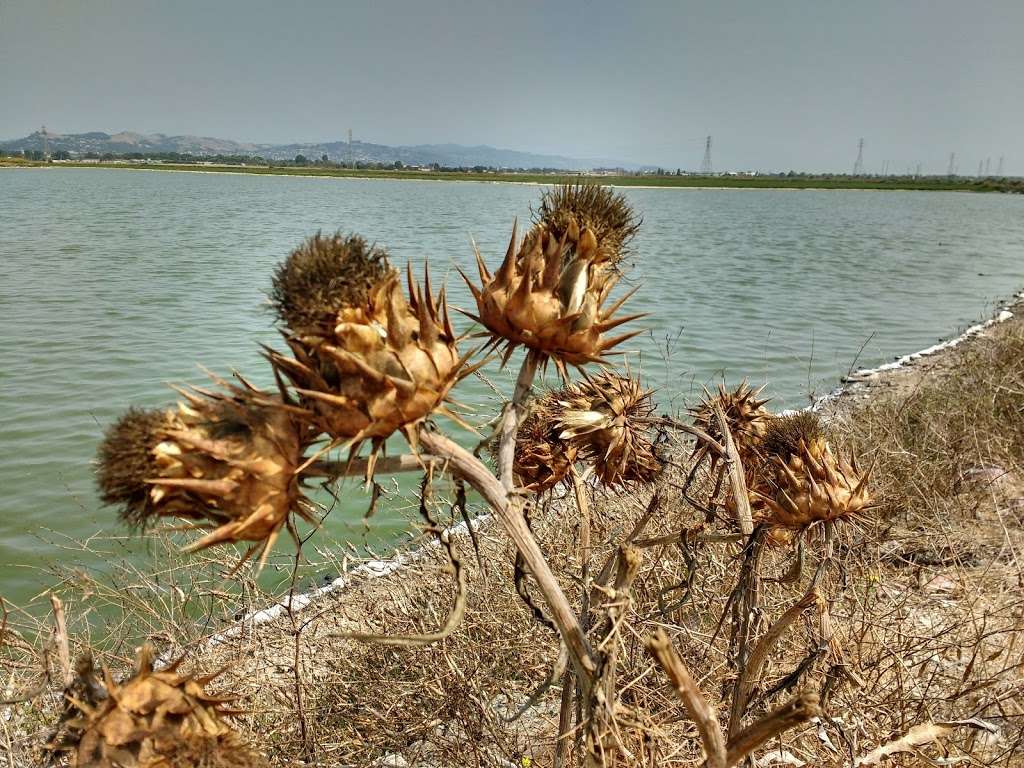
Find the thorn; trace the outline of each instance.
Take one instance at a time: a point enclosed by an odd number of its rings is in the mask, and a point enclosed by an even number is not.
[[[429,262],[424,260],[424,291],[427,308],[432,319],[437,320],[437,308],[435,304],[430,278],[429,269]]]
[[[474,252],[479,275],[483,286],[485,286],[494,278],[488,270],[477,245],[474,239],[471,236],[471,242]]]
[[[264,567],[270,552],[274,543],[278,537],[280,532],[280,527],[273,529],[264,542],[262,548],[259,561],[256,568],[256,574],[259,575]]]
[[[411,262],[407,262],[407,279],[409,298],[409,302],[414,311],[418,311],[421,302],[417,284],[414,279],[412,271]]]
[[[445,406],[441,405],[435,409],[435,412],[450,419],[463,428],[471,432],[475,435],[482,438],[483,436],[479,431],[463,419],[456,413]]]
[[[603,313],[602,319],[607,319],[613,316],[636,292],[641,287],[637,285],[617,300],[615,304],[610,309]]]
[[[486,327],[486,326],[482,319],[478,316],[469,312],[458,307],[452,307],[456,311],[472,320],[482,326]]]
[[[628,322],[650,316],[651,313],[645,312],[624,316],[611,320],[600,322],[595,327],[599,333],[603,333]]]
[[[515,249],[517,233],[517,219],[515,219],[513,224],[512,233],[506,255],[499,270],[495,279],[498,285],[502,287],[509,285],[514,275],[515,267]]]
[[[428,349],[434,345],[438,339],[438,328],[435,321],[431,315],[431,306],[433,303],[432,297],[429,301],[421,301],[418,308],[419,331],[420,335],[418,342],[421,349]],[[430,296],[428,291],[426,296]]]
[[[503,369],[507,364],[515,349],[517,345],[510,341],[503,355],[502,360],[500,366]]]
[[[446,294],[442,303],[443,315],[443,324],[445,333],[449,339],[454,340],[456,335],[451,324],[451,320],[447,300]]]
[[[624,334],[602,343],[600,349],[602,354],[606,351],[644,332],[644,329],[634,331]]]

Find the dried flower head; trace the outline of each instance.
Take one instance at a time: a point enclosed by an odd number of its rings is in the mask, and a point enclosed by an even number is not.
[[[173,411],[130,411],[108,429],[98,451],[97,483],[104,503],[122,506],[121,517],[132,525],[143,525],[165,516],[197,521],[214,529],[188,548],[196,550],[224,542],[254,542],[246,557],[259,550],[264,556],[293,512],[315,524],[300,490],[297,471],[311,436],[307,413],[276,395],[265,394],[244,381],[240,387],[218,379],[222,390],[180,390],[184,398]]]
[[[763,387],[753,390],[745,380],[732,391],[727,390],[723,384],[719,384],[718,393],[713,395],[706,389],[700,404],[690,410],[695,425],[716,440],[721,441],[722,437],[720,427],[714,411],[714,405],[720,406],[723,412],[732,437],[742,460],[746,462],[763,438],[773,415],[764,407],[768,399],[758,399]],[[699,444],[695,447],[694,456],[702,452],[703,445]],[[712,464],[716,461],[712,453]]]
[[[97,451],[96,481],[102,503],[122,507],[122,518],[134,525],[142,525],[150,516],[150,489],[147,480],[157,474],[154,449],[165,439],[166,431],[174,428],[174,412],[152,409],[142,409],[132,407],[107,429]]]
[[[774,418],[767,422],[761,433],[760,451],[764,457],[778,457],[785,461],[800,453],[803,446],[811,446],[817,453],[827,440],[827,431],[819,416],[811,411],[799,411]]]
[[[65,696],[65,710],[57,735],[48,746],[52,751],[66,754],[73,768],[262,768],[269,765],[263,757],[245,744],[223,718],[236,712],[225,707],[234,697],[212,696],[204,688],[215,676],[195,677],[178,673],[176,664],[161,671],[154,671],[152,648],[147,644],[140,650],[135,674],[123,683],[116,683],[107,669],[101,678],[96,674],[90,657],[85,657],[78,663],[78,674]]]
[[[579,448],[581,460],[591,465],[603,484],[610,487],[651,482],[661,470],[661,461],[657,458],[650,435],[651,427],[646,421],[655,410],[651,391],[643,389],[638,380],[604,370],[595,376],[571,385],[559,393],[559,402],[563,410],[559,417],[560,438]]]
[[[595,260],[616,265],[625,257],[628,245],[639,229],[641,222],[623,196],[615,193],[610,187],[591,184],[557,186],[543,193],[539,208],[534,217],[534,222],[548,231],[559,241],[565,236],[567,242],[578,248],[582,232],[591,232],[597,244]]]
[[[391,273],[385,249],[370,245],[359,235],[344,236],[338,233],[328,237],[318,232],[293,252],[287,261],[276,268],[272,283],[271,301],[281,321],[289,328],[310,330],[320,328],[326,333],[331,331],[339,313],[347,307],[366,305],[373,289]]]
[[[267,349],[267,355],[277,371],[287,377],[313,415],[317,428],[338,443],[348,442],[354,455],[366,439],[372,442],[371,464],[387,437],[401,430],[415,447],[415,425],[434,411],[451,415],[443,405],[452,386],[471,371],[458,353],[443,288],[435,298],[427,272],[422,292],[408,271],[408,302],[402,292],[398,271],[389,266],[384,251],[368,247],[360,237],[316,237],[292,253],[275,275],[274,301],[278,309],[285,339],[294,357]]]
[[[465,313],[485,327],[495,346],[505,345],[505,360],[519,344],[554,361],[566,379],[566,364],[580,366],[600,360],[607,351],[641,331],[608,338],[607,332],[624,323],[644,315],[614,316],[632,292],[625,295],[608,308],[603,307],[619,277],[616,268],[623,248],[638,226],[624,198],[604,188],[584,185],[558,188],[544,196],[538,221],[520,244],[514,227],[503,265],[492,276],[478,251],[477,264],[481,282],[479,289],[462,273],[477,303],[477,314]]]
[[[829,446],[825,429],[816,415],[807,411],[795,414],[776,418],[769,425],[759,450],[762,463],[759,469],[760,481],[751,487],[752,497],[760,502],[757,513],[760,519],[774,526],[802,529],[816,522],[858,518],[872,507],[872,499],[867,488],[871,469],[862,472],[854,455],[848,459],[836,457]]]
[[[528,413],[518,430],[513,470],[520,486],[537,493],[547,491],[565,480],[573,464],[578,458],[578,447],[560,438],[559,434],[562,430],[560,419],[564,408],[558,401],[559,393],[547,392],[532,402]]]

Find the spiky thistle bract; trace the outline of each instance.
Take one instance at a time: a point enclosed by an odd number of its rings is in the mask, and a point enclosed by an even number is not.
[[[408,268],[408,296],[403,294],[398,271],[389,265],[386,253],[357,236],[324,237],[318,234],[294,251],[275,273],[273,299],[292,357],[268,348],[266,354],[277,372],[291,383],[304,405],[313,413],[316,427],[331,438],[333,445],[347,444],[354,456],[367,440],[372,444],[368,474],[372,476],[373,462],[386,439],[399,430],[416,449],[416,426],[435,411],[459,419],[444,405],[451,387],[474,369],[458,351],[443,287],[435,297],[427,270],[422,290]]]
[[[131,409],[108,429],[98,449],[97,483],[104,503],[120,506],[122,519],[134,526],[145,526],[164,517],[193,521],[190,527],[212,529],[188,548],[192,551],[227,542],[252,542],[246,557],[259,552],[264,558],[293,513],[316,525],[296,474],[314,434],[310,425],[311,413],[289,401],[286,394],[270,394],[259,390],[240,377],[241,386],[217,378],[219,389],[179,389],[182,399],[175,408],[164,410]]]
[[[205,688],[217,675],[198,677],[179,673],[180,661],[159,671],[155,669],[153,649],[147,644],[139,651],[136,670],[128,680],[118,683],[106,668],[101,675],[96,673],[90,655],[79,660],[76,678],[65,694],[65,708],[57,732],[48,746],[52,752],[66,755],[73,768],[262,768],[270,764],[258,753],[250,748],[226,722],[225,717],[239,712],[227,706],[236,697],[212,695]]]
[[[485,327],[494,347],[503,347],[505,361],[520,344],[546,360],[552,360],[567,381],[566,365],[580,366],[601,361],[610,350],[641,331],[609,336],[610,330],[645,315],[616,315],[632,291],[606,307],[609,297],[621,274],[617,268],[625,246],[639,225],[623,196],[594,185],[562,186],[544,194],[535,225],[520,242],[514,225],[503,264],[492,275],[478,250],[476,256],[480,287],[462,272],[476,303],[476,313],[464,312]]]

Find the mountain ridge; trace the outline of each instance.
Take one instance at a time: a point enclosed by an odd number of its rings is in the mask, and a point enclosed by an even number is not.
[[[483,144],[470,146],[453,143],[406,145],[394,146],[361,141],[299,142],[283,144],[241,142],[213,137],[122,131],[112,134],[98,131],[63,134],[46,131],[45,143],[50,152],[67,152],[74,157],[88,154],[167,153],[189,154],[195,156],[238,155],[260,156],[268,160],[292,160],[300,154],[311,159],[319,159],[325,154],[331,162],[373,163],[452,167],[551,168],[562,170],[589,170],[606,167],[633,170],[641,168],[639,164],[604,158],[577,158],[494,147]],[[43,150],[44,133],[37,131],[23,138],[0,141],[0,149],[8,152]]]

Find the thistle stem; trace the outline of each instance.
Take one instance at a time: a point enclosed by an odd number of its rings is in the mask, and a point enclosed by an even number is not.
[[[537,371],[540,357],[530,350],[524,359],[517,378],[512,400],[506,406],[499,426],[498,475],[506,492],[511,492],[514,487],[513,467],[519,419]]]
[[[365,477],[368,461],[366,457],[357,457],[347,461],[316,461],[302,472],[302,476],[336,478],[353,476],[360,477]],[[429,456],[421,455],[404,454],[396,456],[387,456],[378,458],[375,464],[375,474],[388,475],[404,472],[421,471],[433,464],[440,466],[439,462]]]
[[[743,465],[728,425],[727,419],[720,403],[716,402],[712,405],[722,437],[723,446],[727,455],[726,461],[733,497],[735,501],[737,520],[741,533],[749,536],[753,531],[752,515]]]
[[[586,681],[592,678],[597,667],[594,655],[580,623],[524,519],[519,508],[520,499],[511,494],[486,466],[468,451],[441,434],[420,429],[420,444],[426,452],[447,463],[450,471],[461,477],[481,494],[505,529],[524,559],[528,569],[533,576],[550,610],[552,618],[569,650],[574,669],[579,679]]]

